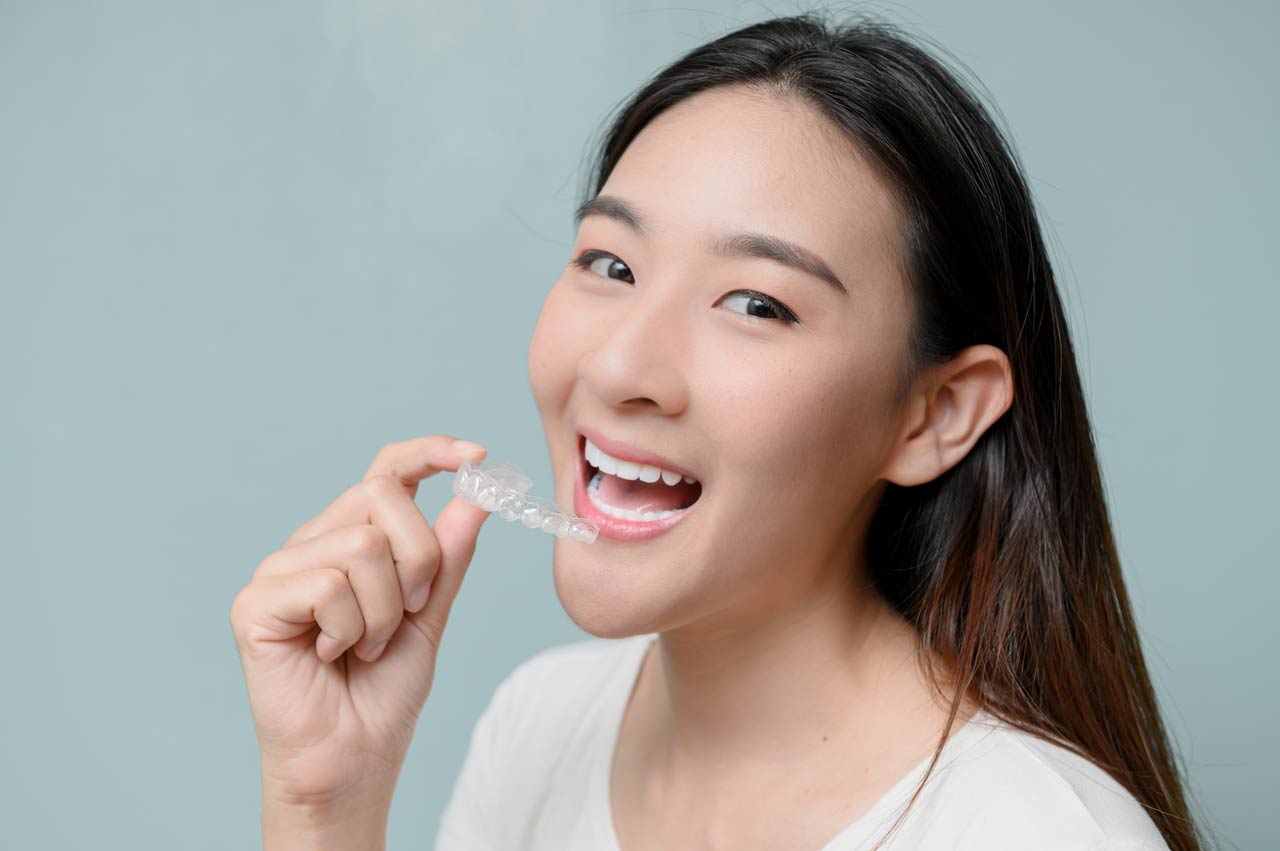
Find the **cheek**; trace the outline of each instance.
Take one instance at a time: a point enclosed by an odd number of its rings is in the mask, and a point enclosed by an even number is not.
[[[839,374],[826,377],[820,398],[807,399],[813,413],[807,435],[808,454],[797,462],[800,466],[796,478],[821,491],[832,495],[824,502],[829,510],[828,523],[841,521],[862,503],[879,478],[896,434],[897,421],[893,412],[892,399],[897,380],[892,358],[883,354],[868,354],[864,356],[847,357],[841,362]]]
[[[562,288],[558,283],[551,290],[544,302],[534,327],[527,358],[528,377],[535,401],[544,418],[563,407],[566,396],[573,386],[576,374],[577,354],[570,345],[579,335],[574,333],[572,314],[565,301]]]
[[[847,356],[818,347],[777,347],[770,349],[760,346],[760,353],[735,351],[733,357],[717,357],[708,372],[714,378],[705,382],[707,409],[716,412],[722,445],[733,446],[739,461],[758,467],[764,459],[775,458],[787,463],[799,453],[810,453],[815,445],[825,440],[837,421],[849,416],[850,399],[860,395],[858,378],[850,374]]]
[[[808,503],[816,489],[828,488],[837,480],[856,491],[869,479],[883,450],[884,437],[892,425],[887,419],[889,383],[893,377],[887,358],[854,356],[847,348],[808,351],[803,358],[797,356],[753,363],[751,370],[732,365],[736,378],[718,385],[715,403],[718,438],[727,470],[752,471],[752,480],[770,483],[769,490],[774,497],[798,504]]]

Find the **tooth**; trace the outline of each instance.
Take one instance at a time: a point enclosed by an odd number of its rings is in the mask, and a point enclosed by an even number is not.
[[[607,474],[615,474],[619,465],[616,460],[602,452],[599,452],[595,463],[598,469]]]
[[[665,470],[661,470],[661,477],[666,485],[673,486],[681,481],[681,474]]]
[[[652,483],[657,481],[663,472],[661,468],[646,464],[641,466],[638,475],[640,480],[648,483]]]
[[[618,477],[627,480],[634,480],[638,478],[641,465],[633,462],[618,461],[617,466],[617,470],[613,473]]]
[[[688,475],[683,475],[683,481],[691,484],[696,482],[696,479]]]
[[[592,465],[598,467],[599,454],[600,450],[592,442],[586,440],[584,455],[587,461]]]

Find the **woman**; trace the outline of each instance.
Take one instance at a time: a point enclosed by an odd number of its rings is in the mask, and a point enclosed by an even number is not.
[[[553,566],[557,593],[572,619],[595,638],[539,652],[502,682],[479,721],[438,837],[438,851],[470,849],[1200,849],[1147,672],[1121,574],[1070,338],[1030,195],[1015,158],[977,100],[939,62],[890,25],[869,21],[833,27],[811,14],[756,23],[693,51],[659,74],[620,110],[598,155],[570,261],[544,303],[529,351],[528,372],[553,461],[557,500],[601,524],[595,544],[557,539]],[[484,451],[434,436],[385,446],[364,478],[263,561],[231,610],[263,756],[265,847],[381,847],[394,784],[432,680],[436,648],[486,514],[456,498],[428,525],[412,502],[418,480]]]

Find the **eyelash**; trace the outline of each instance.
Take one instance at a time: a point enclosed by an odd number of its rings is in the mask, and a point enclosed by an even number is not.
[[[771,317],[762,317],[745,314],[749,318],[764,321],[781,321],[787,324],[796,324],[798,319],[792,311],[776,299],[759,292],[751,290],[734,290],[729,295],[744,294],[749,296],[753,299],[767,304],[777,316]],[[621,261],[621,259],[610,253],[592,249],[585,251],[571,261],[571,265],[589,271],[592,264],[603,257]]]

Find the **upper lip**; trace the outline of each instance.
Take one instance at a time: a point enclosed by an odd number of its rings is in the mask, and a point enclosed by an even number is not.
[[[593,428],[580,426],[578,431],[600,449],[609,455],[620,460],[650,465],[683,475],[687,475],[700,481],[700,477],[685,467],[665,457],[622,441],[609,438]]]

